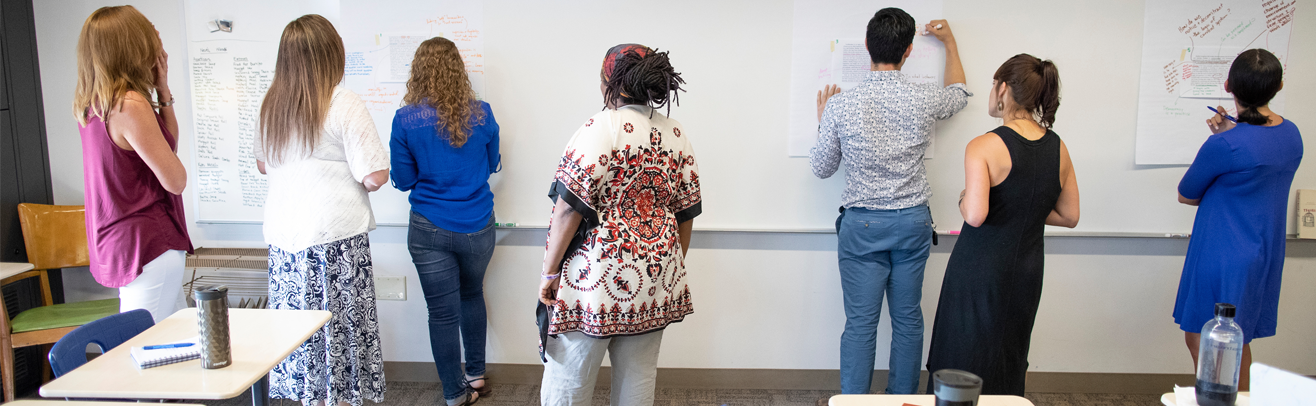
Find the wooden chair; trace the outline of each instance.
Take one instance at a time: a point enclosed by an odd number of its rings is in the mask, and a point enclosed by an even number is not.
[[[119,309],[119,299],[112,299],[55,305],[52,298],[47,270],[52,269],[89,266],[89,258],[85,221],[85,210],[83,206],[56,206],[23,203],[18,205],[19,216],[29,261],[35,269],[1,280],[0,285],[32,277],[39,277],[43,305],[23,312],[10,319],[8,311],[0,299],[0,369],[3,373],[3,386],[5,402],[13,401],[15,393],[13,348],[52,344],[81,325],[117,313]],[[42,354],[43,361],[47,354]]]

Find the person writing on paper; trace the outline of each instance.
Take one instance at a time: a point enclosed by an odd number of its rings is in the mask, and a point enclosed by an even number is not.
[[[1079,220],[1079,190],[1067,146],[1052,129],[1060,102],[1060,80],[1054,63],[1021,53],[1004,62],[994,74],[987,114],[1003,120],[1003,125],[970,141],[965,152],[965,190],[961,193],[959,207],[965,221],[948,263],[935,317],[927,367],[930,372],[950,368],[971,372],[983,378],[982,394],[1023,395],[1030,339],[1042,289],[1044,255],[1043,226],[1075,227]]]
[[[345,52],[341,38],[331,23],[320,15],[305,15],[289,23],[282,32],[273,80],[261,106],[259,126],[253,149],[259,171],[268,174],[268,193],[264,206],[264,235],[269,247],[269,309],[326,310],[333,314],[329,322],[269,373],[270,397],[301,400],[306,404],[359,406],[366,399],[381,403],[385,388],[370,247],[367,233],[376,227],[367,193],[379,189],[388,179],[389,159],[365,104],[358,95],[340,86],[345,71]]]
[[[612,369],[611,406],[653,405],[657,361],[664,328],[693,312],[684,259],[689,246],[694,218],[703,211],[698,171],[690,136],[681,124],[656,110],[677,103],[677,93],[685,82],[671,64],[667,53],[636,44],[621,44],[606,51],[600,76],[605,109],[584,122],[570,139],[554,177],[549,196],[554,202],[538,298],[541,303],[541,356],[545,363],[541,393],[541,405],[591,405],[596,378],[605,352],[610,354]]]
[[[842,212],[836,222],[838,234],[838,253],[846,324],[840,340],[841,391],[845,394],[869,394],[875,360],[877,331],[884,294],[892,317],[892,335],[887,394],[917,394],[924,332],[921,304],[924,270],[934,233],[928,202],[931,192],[923,163],[935,121],[947,119],[965,107],[969,96],[952,29],[946,20],[934,20],[923,28],[942,42],[946,47],[945,86],[912,83],[900,70],[913,49],[913,39],[917,28],[914,19],[899,8],[880,9],[868,23],[865,43],[872,61],[869,76],[854,88],[839,94],[836,86],[828,86],[818,95],[819,137],[809,156],[813,173],[820,178],[831,177],[843,162],[846,167],[846,187],[841,197]]]
[[[132,6],[102,7],[87,17],[77,43],[77,83],[72,107],[82,140],[86,210],[85,216],[91,275],[105,287],[119,288],[120,312],[145,308],[157,323],[185,306],[182,289],[186,253],[193,252],[184,217],[182,197],[188,175],[177,154],[179,128],[173,107],[175,101],[168,85],[168,56],[152,23]],[[155,101],[149,100],[154,91]]]
[[[1263,49],[1250,49],[1239,54],[1231,65],[1224,87],[1233,95],[1238,116],[1236,124],[1225,118],[1225,107],[1217,107],[1219,113],[1207,120],[1207,126],[1215,134],[1208,137],[1178,186],[1179,202],[1198,207],[1173,314],[1175,321],[1185,333],[1186,344],[1196,365],[1202,327],[1212,318],[1215,303],[1230,303],[1236,307],[1236,322],[1242,327],[1245,343],[1238,391],[1249,391],[1250,341],[1276,335],[1277,313],[1285,251],[1286,213],[1291,185],[1303,155],[1303,141],[1297,126],[1269,109],[1268,103],[1283,87],[1283,65],[1273,54]]]
[[[390,145],[394,186],[401,191],[410,191],[409,200],[412,207],[408,232],[408,246],[427,304],[431,348],[447,405],[470,404],[490,393],[484,378],[487,319],[483,289],[485,272],[494,252],[495,238],[494,196],[489,187],[489,176],[499,168],[499,128],[488,103],[476,99],[458,48],[448,39],[437,37],[422,42],[416,50],[402,107],[394,115]]]

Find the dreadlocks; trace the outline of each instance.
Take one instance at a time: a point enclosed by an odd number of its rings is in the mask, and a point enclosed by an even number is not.
[[[678,91],[686,91],[680,87],[686,83],[671,65],[667,52],[660,52],[641,45],[631,44],[624,44],[612,47],[605,57],[603,72],[605,102],[618,100],[625,104],[636,104],[645,105],[655,109],[666,106],[669,116],[672,103],[679,105]]]

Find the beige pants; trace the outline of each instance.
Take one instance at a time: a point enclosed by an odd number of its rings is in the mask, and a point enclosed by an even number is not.
[[[578,332],[560,334],[555,338],[549,338],[545,346],[546,363],[541,392],[541,406],[589,406],[592,402],[598,372],[601,366],[605,351],[609,354],[612,368],[611,406],[653,406],[657,362],[663,330],[653,332],[634,336],[621,336],[602,339],[592,338]]]

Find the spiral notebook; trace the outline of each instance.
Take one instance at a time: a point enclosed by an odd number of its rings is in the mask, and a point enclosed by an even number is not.
[[[198,342],[198,337],[173,343],[166,343],[156,346],[132,347],[129,354],[140,369],[151,368],[200,358],[201,347]],[[186,345],[170,348],[164,348],[148,349],[148,348],[167,345]]]

